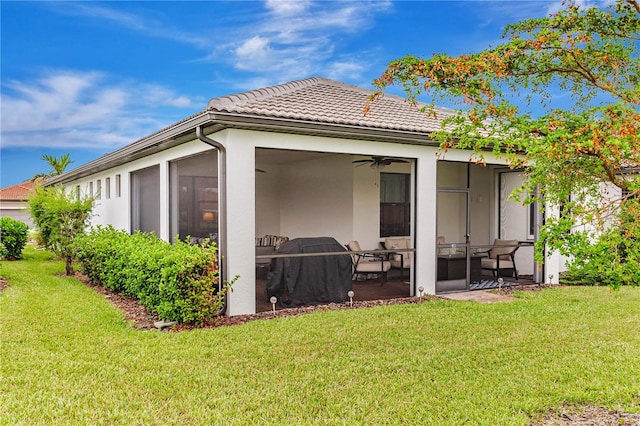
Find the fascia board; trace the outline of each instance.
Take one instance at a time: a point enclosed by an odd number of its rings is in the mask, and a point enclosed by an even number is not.
[[[265,117],[237,114],[216,112],[211,114],[215,123],[227,128],[233,128],[295,134],[313,135],[346,138],[351,139],[419,145],[439,146],[439,143],[430,138],[427,133],[387,129],[381,129],[332,123],[323,123],[274,117]]]
[[[209,128],[208,134],[212,133],[211,126],[215,128],[214,132],[227,128],[322,136],[417,145],[439,146],[438,142],[434,141],[426,133],[387,129],[382,129],[332,123],[324,123],[275,117],[262,117],[253,115],[206,111],[135,142],[68,172],[47,180],[46,186],[72,181],[155,153],[179,144],[196,139],[194,133],[196,127],[202,125]]]

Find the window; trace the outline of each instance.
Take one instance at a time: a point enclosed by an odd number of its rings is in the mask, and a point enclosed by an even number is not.
[[[213,150],[175,161],[170,163],[170,194],[171,200],[170,204],[171,238],[177,237],[183,239],[188,236],[195,238],[209,238],[213,240],[217,238],[219,217],[218,194],[217,151]]]
[[[80,189],[80,185],[76,185],[75,190],[75,195],[77,200],[80,200],[81,193]]]
[[[159,236],[160,222],[160,166],[153,166],[148,168],[132,172],[130,176],[131,182],[131,231],[139,230],[145,232],[154,232]]]
[[[105,179],[105,197],[106,199],[110,199],[111,194],[110,189],[110,178],[108,177],[106,178]]]
[[[536,219],[537,213],[537,203],[531,203],[528,207],[528,216],[527,220],[528,226],[527,236],[527,240],[534,240],[535,238]]]
[[[99,178],[96,182],[96,197],[97,199],[101,199],[101,189],[102,189],[101,185],[101,181]]]
[[[380,237],[397,236],[406,236],[410,235],[410,175],[397,173],[380,173]]]
[[[89,197],[92,198],[93,198],[94,194],[93,189],[93,183],[91,180],[89,183]]]
[[[121,175],[119,174],[118,173],[115,177],[115,194],[117,198],[121,197]]]

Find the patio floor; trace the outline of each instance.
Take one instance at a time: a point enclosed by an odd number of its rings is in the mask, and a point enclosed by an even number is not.
[[[352,281],[352,288],[354,292],[354,301],[386,300],[387,299],[410,297],[410,284],[401,279],[399,271],[391,270],[387,280],[382,286],[378,279],[371,279],[363,281]],[[474,299],[474,292],[479,296],[482,291],[498,287],[498,283],[490,276],[483,276],[481,283],[470,285],[470,291],[456,293],[442,294],[442,296],[453,299],[462,299],[453,295],[465,293],[471,293],[467,298]],[[256,279],[256,312],[262,312],[271,310],[272,306],[266,296],[266,279]],[[503,287],[535,284],[530,277],[522,277],[518,280],[512,277],[504,277]],[[275,309],[281,309],[279,306]]]

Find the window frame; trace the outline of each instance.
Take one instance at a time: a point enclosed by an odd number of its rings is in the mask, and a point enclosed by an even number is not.
[[[379,233],[381,238],[401,236],[409,236],[411,229],[411,174],[398,172],[380,172],[380,198],[379,202],[380,208],[380,218]],[[401,176],[404,181],[404,192],[402,201],[383,201],[383,192],[384,180],[390,175]],[[390,207],[397,207],[401,206],[402,214],[403,218],[402,229],[398,231],[393,231],[389,229],[393,224],[388,223],[384,223]]]

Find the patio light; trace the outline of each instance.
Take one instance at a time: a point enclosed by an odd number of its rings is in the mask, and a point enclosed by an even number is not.
[[[504,281],[502,277],[499,277],[497,281],[498,281],[498,288],[500,291],[503,284]]]
[[[418,289],[419,293],[419,297],[420,301],[421,301],[424,289],[424,287],[423,286],[419,286]]]
[[[551,285],[554,276],[553,274],[549,274],[548,276],[549,278],[549,282]]]
[[[272,304],[273,312],[275,315],[276,311],[277,296],[272,296],[270,299],[271,304]]]
[[[353,301],[354,292],[351,289],[347,294],[350,299],[350,307],[352,307]]]

